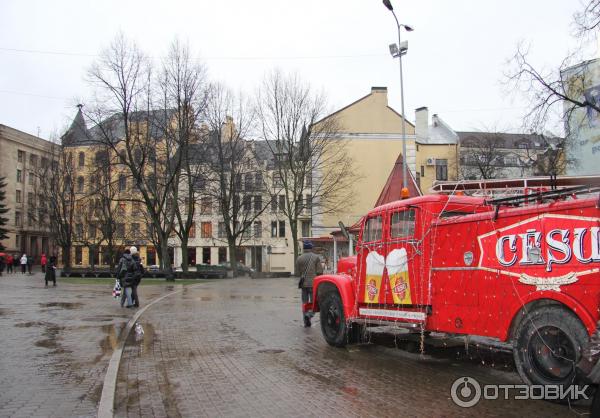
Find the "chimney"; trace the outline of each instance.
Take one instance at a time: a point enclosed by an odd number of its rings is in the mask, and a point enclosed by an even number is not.
[[[382,101],[385,107],[386,106],[388,105],[387,92],[387,87],[375,87],[375,86],[371,88],[371,95],[378,101]]]
[[[420,107],[415,110],[415,116],[416,120],[415,125],[415,132],[417,141],[421,140],[422,141],[427,141],[428,135],[428,123],[429,119],[428,114],[428,107]]]

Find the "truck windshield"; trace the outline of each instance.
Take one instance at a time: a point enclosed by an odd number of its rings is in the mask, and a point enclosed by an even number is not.
[[[392,214],[391,223],[391,238],[398,238],[411,237],[414,235],[415,225],[415,209],[409,209],[398,212]]]

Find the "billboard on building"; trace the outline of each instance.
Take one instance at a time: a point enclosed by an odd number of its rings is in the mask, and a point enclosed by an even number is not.
[[[598,162],[600,155],[600,113],[591,107],[574,107],[572,103],[564,102],[566,132],[568,139],[567,153],[569,159],[575,161],[567,169],[567,175],[585,175],[600,174],[600,166]],[[595,60],[587,61],[564,70],[561,74],[566,93],[570,97],[580,102],[585,102],[600,106],[600,58]]]

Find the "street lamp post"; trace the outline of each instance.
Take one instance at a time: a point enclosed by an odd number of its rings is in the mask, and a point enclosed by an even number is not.
[[[394,58],[398,56],[399,62],[400,83],[401,99],[402,129],[402,142],[403,164],[403,189],[407,190],[407,166],[406,143],[405,120],[404,102],[403,81],[402,59],[402,55],[406,54],[408,49],[406,41],[404,45],[401,42],[401,28],[404,27],[407,32],[415,30],[409,25],[400,24],[391,4],[390,0],[383,0],[383,3],[387,9],[391,11],[397,24],[398,40],[398,47],[394,44],[390,45],[390,52]]]

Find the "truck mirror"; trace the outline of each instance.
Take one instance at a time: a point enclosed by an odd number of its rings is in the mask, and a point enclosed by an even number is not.
[[[347,230],[343,222],[341,221],[339,221],[338,224],[341,230],[343,236],[348,240],[350,240],[348,231]]]

